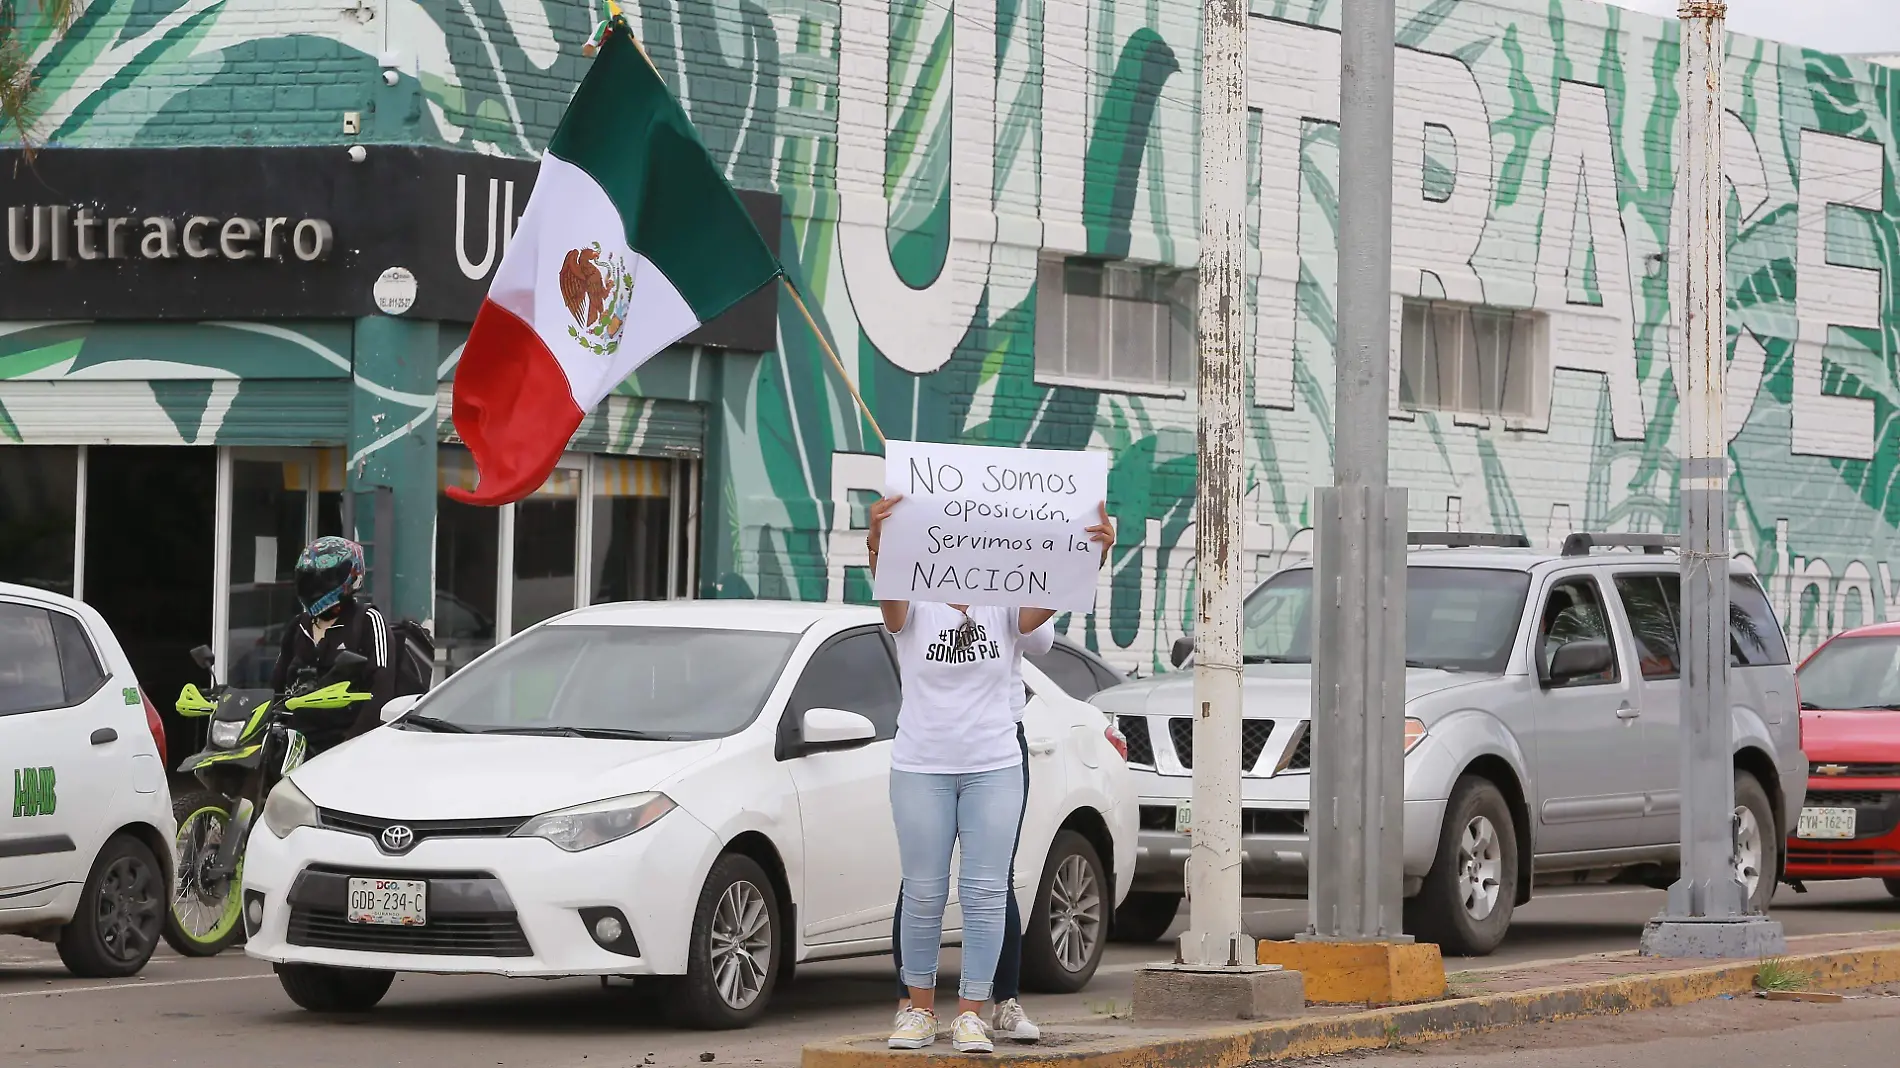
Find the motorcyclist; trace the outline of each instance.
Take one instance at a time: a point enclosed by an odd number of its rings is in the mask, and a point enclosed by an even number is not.
[[[294,726],[305,736],[308,755],[313,757],[379,725],[382,706],[394,695],[396,680],[389,625],[382,612],[360,593],[366,571],[362,546],[342,537],[324,536],[306,547],[295,565],[295,589],[303,610],[288,626],[272,676],[272,690],[281,696],[307,668],[320,678],[331,672],[338,652],[346,649],[367,659],[348,680],[354,690],[370,693],[372,699],[338,710],[303,710],[296,713]]]

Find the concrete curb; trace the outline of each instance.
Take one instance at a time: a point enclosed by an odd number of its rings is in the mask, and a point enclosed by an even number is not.
[[[1127,1035],[1051,1035],[1051,1044],[1040,1047],[1000,1047],[991,1060],[1020,1065],[1059,1065],[1074,1068],[1241,1068],[1246,1065],[1443,1040],[1503,1028],[1667,1007],[1752,991],[1760,962],[1750,961],[1561,986],[1249,1025]],[[1900,946],[1883,946],[1781,957],[1781,964],[1812,977],[1808,990],[1847,989],[1900,981]],[[967,1066],[972,1058],[951,1052],[946,1043],[922,1053],[881,1049],[882,1036],[865,1036],[806,1046],[802,1056],[802,1068],[947,1068],[952,1064]]]

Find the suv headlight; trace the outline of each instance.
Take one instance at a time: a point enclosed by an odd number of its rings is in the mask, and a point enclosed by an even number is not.
[[[512,833],[514,837],[540,837],[569,852],[581,851],[621,839],[647,828],[678,806],[665,795],[654,791],[604,800],[536,816]]]
[[[208,735],[210,743],[215,749],[233,749],[242,737],[246,723],[241,720],[218,720],[211,724]]]
[[[284,779],[273,788],[266,801],[262,815],[263,824],[278,838],[285,838],[297,827],[319,827],[317,809],[302,791],[288,779]]]

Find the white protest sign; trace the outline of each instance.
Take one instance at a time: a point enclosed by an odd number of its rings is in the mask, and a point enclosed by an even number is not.
[[[1088,528],[1101,522],[1099,507],[1106,497],[1107,457],[1098,453],[890,441],[886,449],[886,493],[904,496],[883,524],[874,594],[879,600],[909,600],[1089,612],[1093,607],[1101,549],[1088,535]]]

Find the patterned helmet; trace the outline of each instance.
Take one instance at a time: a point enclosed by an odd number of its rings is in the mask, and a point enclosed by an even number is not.
[[[357,543],[338,536],[324,536],[311,543],[300,556],[295,567],[296,593],[305,610],[315,618],[333,614],[344,597],[361,588],[366,572],[363,548]]]

